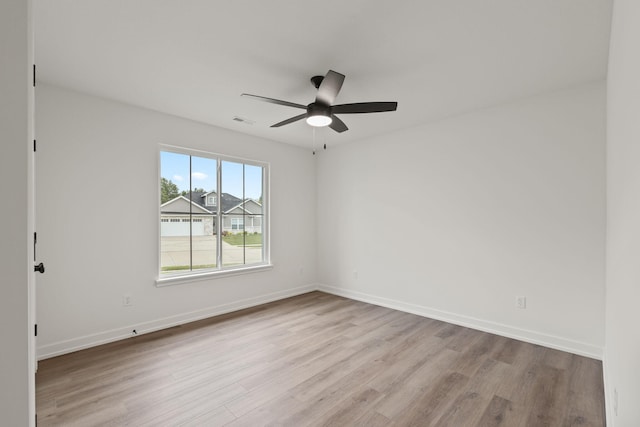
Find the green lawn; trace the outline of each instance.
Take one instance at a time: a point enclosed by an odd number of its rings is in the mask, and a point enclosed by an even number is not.
[[[174,271],[189,270],[191,266],[187,265],[180,265],[176,266],[165,266],[161,268],[161,271]],[[204,265],[195,265],[193,266],[193,270],[203,269],[214,268],[216,267],[216,264],[208,264]]]
[[[251,246],[258,246],[262,245],[262,234],[248,234],[244,235],[240,233],[236,234],[228,234],[227,236],[223,236],[223,241],[229,244],[236,246],[244,246],[242,245]]]

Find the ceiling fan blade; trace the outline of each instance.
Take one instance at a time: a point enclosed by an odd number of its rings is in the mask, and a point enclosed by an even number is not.
[[[348,128],[344,122],[336,116],[332,114],[332,116],[331,114],[332,122],[329,126],[330,128],[339,133],[341,133],[348,130]]]
[[[332,70],[329,70],[319,87],[316,97],[316,102],[329,106],[333,104],[341,88],[345,78],[345,76]]]
[[[279,127],[298,121],[306,117],[308,115],[305,113],[300,115],[299,115],[280,122],[270,126],[271,127]]]
[[[252,98],[266,102],[275,104],[280,105],[292,107],[296,108],[307,109],[307,106],[299,104],[281,100],[266,97],[244,93],[240,95],[243,96]]]
[[[332,112],[336,114],[344,114],[367,113],[383,112],[394,111],[397,109],[397,102],[365,102],[361,103],[357,103],[334,105],[332,108]]]

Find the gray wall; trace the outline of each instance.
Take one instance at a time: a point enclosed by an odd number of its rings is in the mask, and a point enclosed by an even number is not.
[[[315,207],[315,161],[310,150],[257,138],[183,119],[42,84],[36,98],[37,130],[39,145],[37,171],[37,224],[39,228],[39,253],[48,263],[48,273],[43,276],[38,308],[40,326],[39,355],[46,356],[130,336],[132,328],[144,332],[307,291],[315,285],[316,272]],[[157,288],[155,283],[158,273],[158,206],[159,144],[168,144],[271,163],[271,270]],[[100,204],[84,206],[82,196],[101,193]],[[127,215],[114,216],[111,206],[128,207]],[[132,306],[122,307],[123,294],[131,294]],[[294,210],[300,214],[293,218],[285,214]]]
[[[30,2],[22,0],[3,0],[0,4],[0,140],[2,151],[0,158],[0,193],[3,199],[0,226],[0,270],[2,274],[0,285],[0,405],[0,424],[8,426],[20,426],[33,425],[34,381],[30,360],[30,339],[32,331],[29,302],[29,268],[33,269],[30,239],[32,228],[30,224],[31,214],[29,210],[30,184],[30,150],[32,135],[32,90],[30,86],[32,55],[30,29]]]
[[[607,128],[607,274],[606,301],[606,350],[604,359],[608,417],[608,426],[640,426],[640,312],[636,304],[640,298],[640,83],[640,52],[637,47],[640,36],[640,3],[636,0],[615,0],[613,14],[608,81]]]
[[[602,357],[604,334],[605,155],[605,85],[603,81],[572,89],[533,97],[327,150],[318,159],[318,227],[319,281],[333,292],[595,357]],[[528,305],[524,310],[515,307],[516,296],[526,296]]]

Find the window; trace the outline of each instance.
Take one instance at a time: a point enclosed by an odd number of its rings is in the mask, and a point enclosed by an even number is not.
[[[219,273],[223,271],[239,270],[269,265],[267,238],[268,234],[266,217],[268,165],[264,163],[237,159],[198,151],[162,146],[160,153],[160,264],[159,281],[205,273]]]

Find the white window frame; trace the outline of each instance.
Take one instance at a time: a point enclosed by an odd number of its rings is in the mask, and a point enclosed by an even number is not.
[[[270,165],[266,162],[181,147],[159,143],[157,156],[158,166],[158,231],[158,258],[157,265],[158,276],[156,280],[156,286],[165,286],[237,275],[258,272],[273,269],[270,259],[270,248],[269,189]],[[221,163],[226,161],[261,167],[263,171],[262,178],[263,185],[262,198],[262,245],[263,257],[260,263],[229,266],[222,266],[222,257],[221,242],[219,241],[217,247],[217,267],[212,269],[193,271],[181,271],[174,273],[167,273],[161,274],[161,249],[160,245],[161,227],[160,195],[161,167],[161,152],[169,152],[217,160],[217,182],[215,210],[216,214],[216,235],[221,237],[223,220],[223,214],[221,210],[221,204],[217,202],[221,195],[222,177]]]

